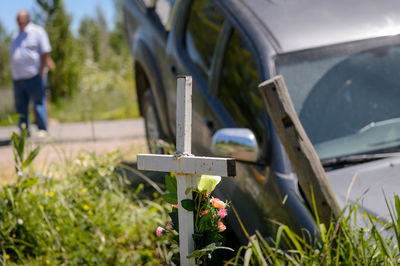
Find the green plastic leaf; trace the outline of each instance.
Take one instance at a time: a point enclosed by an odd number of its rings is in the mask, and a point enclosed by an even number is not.
[[[32,152],[31,151],[23,163],[21,167],[21,169],[24,169],[32,163],[32,162],[36,157],[40,151],[41,147],[42,146],[40,146],[36,147]]]
[[[216,250],[218,249],[222,249],[229,250],[234,252],[235,251],[231,248],[222,246],[217,246],[215,245],[217,244],[213,243],[207,246],[202,249],[200,249],[196,250],[187,256],[187,258],[200,258],[206,254],[210,254]]]
[[[179,224],[178,213],[177,211],[173,211],[169,213],[169,215],[173,224],[173,229],[177,231],[178,233],[179,231]]]
[[[212,226],[212,219],[213,221],[212,213],[210,212],[200,217],[199,224],[198,223],[199,229],[199,233],[205,232],[209,231],[213,229]]]
[[[214,231],[212,231],[207,233],[205,241],[207,245],[212,244],[210,243],[214,243],[222,239],[223,237],[218,233]]]
[[[177,183],[176,178],[169,175],[166,175],[165,177],[165,181],[166,189],[171,193],[175,193],[176,195],[177,191]]]
[[[168,194],[163,194],[161,197],[168,203],[172,204],[176,204],[178,203],[177,198],[177,194],[175,193],[166,193]]]
[[[189,199],[184,199],[186,200],[182,200],[181,203],[183,208],[188,211],[193,212],[194,210],[195,205],[193,200]]]

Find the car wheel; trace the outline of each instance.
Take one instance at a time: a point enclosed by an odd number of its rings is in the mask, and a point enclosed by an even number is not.
[[[143,115],[145,122],[145,127],[146,135],[148,146],[150,153],[162,154],[164,153],[163,148],[161,145],[162,141],[162,134],[160,124],[155,106],[154,96],[150,90],[146,90],[142,97]]]

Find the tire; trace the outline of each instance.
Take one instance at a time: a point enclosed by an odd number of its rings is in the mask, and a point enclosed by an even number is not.
[[[143,117],[145,121],[145,129],[148,147],[150,153],[160,154],[164,154],[164,150],[161,144],[163,141],[163,136],[162,131],[160,125],[159,119],[155,105],[155,101],[152,93],[150,89],[149,89],[144,92],[142,97]]]

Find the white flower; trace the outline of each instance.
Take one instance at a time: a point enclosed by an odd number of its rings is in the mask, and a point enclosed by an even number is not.
[[[23,224],[23,220],[19,218],[18,218],[17,222],[20,226],[21,225]]]
[[[198,190],[202,192],[211,193],[215,188],[217,184],[221,181],[221,177],[220,176],[206,175],[201,175],[197,180],[197,186]]]

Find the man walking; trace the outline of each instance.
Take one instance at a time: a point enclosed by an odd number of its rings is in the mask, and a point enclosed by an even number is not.
[[[50,56],[51,48],[48,36],[43,28],[30,22],[30,14],[25,10],[20,10],[17,15],[17,20],[19,31],[13,35],[10,54],[10,63],[14,89],[14,94],[16,111],[20,115],[19,122],[19,126],[21,130],[25,129],[29,131],[29,119],[28,115],[29,109],[29,102],[33,101],[36,121],[39,131],[37,136],[42,137],[47,136],[47,117],[46,94],[44,79],[46,75],[47,69],[51,70],[54,68],[54,64]]]

